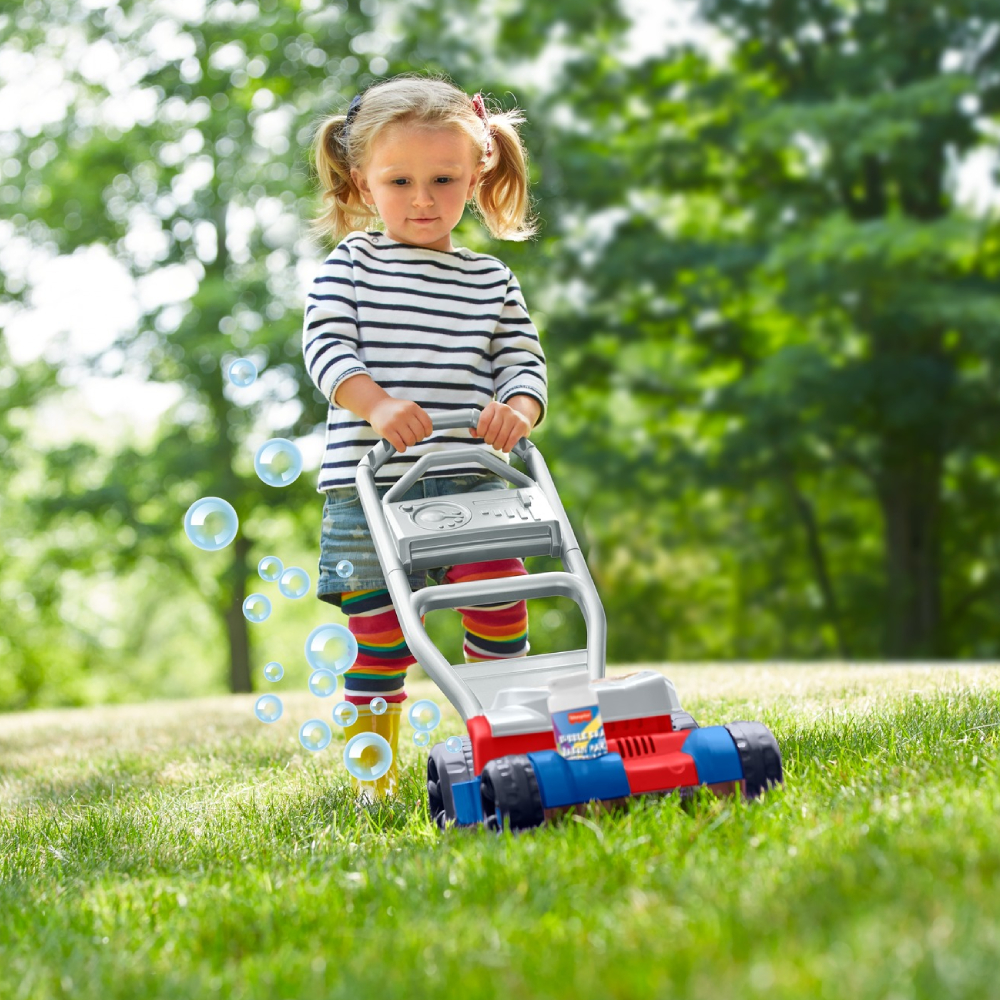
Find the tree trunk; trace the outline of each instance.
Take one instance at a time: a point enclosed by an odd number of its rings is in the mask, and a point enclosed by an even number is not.
[[[940,657],[947,654],[941,647],[941,498],[942,462],[940,456],[926,453],[911,457],[909,464],[886,468],[879,478],[879,499],[884,522],[884,553],[887,585],[885,655],[890,658]]]
[[[825,617],[833,630],[839,657],[844,660],[851,658],[851,651],[845,638],[841,616],[833,585],[829,573],[816,516],[812,505],[799,489],[793,473],[785,464],[782,468],[782,474],[796,512],[804,530],[809,558],[822,598]]]
[[[251,549],[251,542],[245,535],[242,511],[240,529],[232,544],[233,560],[228,573],[229,602],[224,611],[229,642],[230,658],[229,682],[232,693],[251,692],[248,624],[243,612],[248,574],[247,557]],[[210,398],[216,429],[216,468],[222,473],[221,496],[229,496],[239,509],[242,505],[236,498],[242,494],[238,477],[233,465],[234,458],[227,417],[230,405],[227,401],[222,390],[223,380],[219,378],[211,381]],[[206,269],[212,276],[225,281],[229,265],[227,217],[228,205],[226,199],[216,192],[216,199],[212,212],[216,227],[217,257]],[[213,303],[214,311],[210,317],[212,323],[218,325],[225,311]],[[214,175],[219,177],[219,164]]]
[[[247,565],[247,556],[250,550],[250,541],[242,534],[238,534],[233,542],[233,562],[230,569],[230,599],[225,614],[230,650],[230,688],[233,693],[246,693],[252,690],[251,686],[247,621],[243,612],[243,603],[246,597]]]

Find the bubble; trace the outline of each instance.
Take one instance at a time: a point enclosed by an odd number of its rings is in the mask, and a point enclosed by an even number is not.
[[[262,444],[255,454],[254,467],[259,478],[268,485],[276,487],[288,486],[297,479],[302,470],[303,460],[300,452],[295,444],[285,438],[273,438]]]
[[[386,774],[392,762],[393,756],[391,747],[385,738],[373,732],[358,733],[346,742],[343,754],[344,762],[351,775],[362,781],[374,781]]]
[[[267,582],[274,582],[278,580],[283,571],[283,564],[281,560],[274,556],[265,556],[260,561],[258,565],[258,572],[260,577]]]
[[[322,668],[313,671],[308,682],[309,690],[315,695],[319,697],[328,697],[332,695],[336,692],[338,685],[338,678],[333,672],[327,669]]]
[[[306,571],[298,567],[290,567],[282,572],[279,582],[279,591],[283,596],[293,599],[301,598],[309,591],[310,579]]]
[[[333,720],[338,726],[346,727],[354,723],[358,717],[358,711],[356,706],[350,702],[344,701],[337,704],[333,710]]]
[[[353,564],[348,560],[340,560],[336,566],[336,572],[338,576],[344,579],[348,578],[353,575],[354,571]]]
[[[226,500],[216,497],[206,497],[198,500],[189,507],[184,518],[184,528],[188,537],[198,548],[208,551],[216,551],[230,544],[236,536],[239,524],[237,515],[233,507]]]
[[[302,724],[299,733],[300,743],[307,749],[313,751],[320,751],[330,744],[332,736],[331,730],[325,721],[318,719],[311,719]]]
[[[445,742],[445,746],[447,751],[455,753],[461,753],[463,750],[463,742],[461,737],[457,736],[450,736]]]
[[[358,654],[357,640],[346,626],[331,623],[319,626],[311,631],[305,643],[305,652],[306,660],[313,669],[328,669],[339,675],[347,671],[354,663]]]
[[[272,682],[276,682],[282,679],[284,672],[283,667],[278,661],[271,661],[265,665],[263,672],[267,680]]]
[[[431,700],[423,699],[414,703],[409,710],[409,720],[414,729],[428,733],[437,727],[441,719],[441,712],[438,706]]]
[[[243,603],[243,612],[245,617],[252,623],[258,623],[262,622],[268,618],[271,612],[271,604],[269,600],[265,595],[259,593],[255,593],[248,596]]]
[[[253,384],[256,380],[258,373],[256,366],[250,359],[244,358],[240,358],[232,362],[228,370],[228,376],[231,383],[238,387],[247,387]]]
[[[267,723],[273,723],[279,719],[283,710],[283,706],[280,698],[272,694],[266,694],[261,696],[256,700],[254,708],[255,714],[260,721]]]
[[[416,731],[413,735],[413,741],[416,746],[420,747],[424,747],[430,742],[431,736],[429,732],[425,731]]]
[[[385,713],[387,709],[387,703],[385,699],[381,697],[374,697],[369,704],[370,710],[373,715],[381,715]]]

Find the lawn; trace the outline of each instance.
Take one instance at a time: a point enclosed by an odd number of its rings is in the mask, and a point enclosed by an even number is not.
[[[624,813],[580,816],[519,836],[453,830],[441,835],[428,821],[423,781],[426,753],[403,738],[404,794],[391,807],[357,807],[346,783],[338,732],[328,750],[312,755],[297,743],[297,725],[323,704],[307,693],[284,693],[285,715],[269,727],[253,718],[251,696],[0,716],[0,998],[302,998],[666,998],[890,998],[997,997],[1000,985],[1000,667],[766,666],[671,667],[683,703],[704,725],[756,718],[773,729],[784,756],[786,785],[758,802],[646,797]],[[458,717],[448,709],[439,738],[459,731]],[[411,695],[434,695],[425,681],[411,685]]]

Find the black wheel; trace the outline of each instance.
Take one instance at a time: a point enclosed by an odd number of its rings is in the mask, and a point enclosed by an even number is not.
[[[462,738],[462,752],[458,753],[447,750],[444,742],[438,743],[431,749],[427,766],[427,783],[429,799],[429,809],[432,820],[443,830],[448,822],[454,822],[456,818],[452,786],[458,783],[471,780],[475,777],[474,773],[471,740],[467,736]]]
[[[700,726],[689,713],[685,711],[678,711],[671,713],[671,720],[674,731],[682,731],[696,729]]]
[[[541,825],[545,818],[544,810],[536,776],[532,765],[527,755],[512,755],[490,761],[483,770],[481,777],[481,797],[485,827],[499,833],[508,825],[512,831],[528,829]]]
[[[725,725],[733,739],[740,756],[746,787],[746,795],[750,798],[757,798],[770,787],[781,784],[783,780],[781,754],[773,734],[764,726],[758,722],[740,721]]]

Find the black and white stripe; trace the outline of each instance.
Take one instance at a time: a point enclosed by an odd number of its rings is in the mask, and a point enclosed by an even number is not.
[[[464,249],[448,252],[400,244],[380,233],[349,233],[320,267],[306,298],[302,352],[311,379],[330,402],[324,458],[318,481],[318,491],[354,484],[356,464],[379,440],[369,424],[331,401],[339,384],[351,375],[366,373],[391,396],[413,400],[430,412],[486,406],[494,398],[503,403],[516,394],[534,396],[542,406],[541,422],[547,402],[546,360],[515,276],[498,258]],[[505,461],[509,459],[463,429],[441,431],[387,461],[376,478],[380,485],[392,483],[424,454],[472,444],[485,448]],[[482,467],[466,462],[433,469],[432,476],[450,476],[482,472]]]

